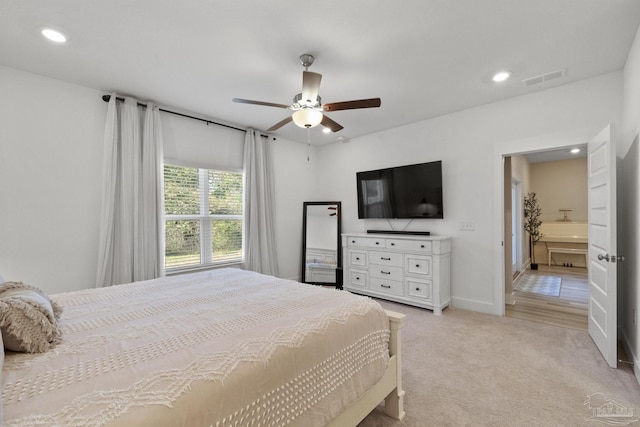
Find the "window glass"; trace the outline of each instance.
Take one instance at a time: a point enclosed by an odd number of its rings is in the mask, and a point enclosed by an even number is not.
[[[200,213],[200,201],[199,170],[196,168],[189,168],[165,165],[164,170],[164,193],[165,215],[196,215]]]
[[[196,267],[242,261],[243,223],[243,177],[241,173],[165,165],[164,172],[165,230],[165,270],[187,269]]]

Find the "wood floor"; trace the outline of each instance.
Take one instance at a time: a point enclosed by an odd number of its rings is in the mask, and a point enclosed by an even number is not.
[[[562,281],[559,297],[551,297],[539,294],[514,291],[515,304],[506,304],[506,316],[553,325],[587,332],[588,324],[588,281],[586,269],[582,268],[540,265],[537,271],[526,270],[522,275],[551,275],[561,277]]]

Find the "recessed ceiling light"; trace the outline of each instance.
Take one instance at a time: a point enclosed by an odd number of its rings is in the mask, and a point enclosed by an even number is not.
[[[493,76],[492,79],[495,82],[502,82],[506,80],[510,77],[511,73],[507,71],[500,71]]]
[[[572,154],[576,154],[580,152],[580,149],[578,148],[574,148],[570,151]]]
[[[63,34],[58,31],[52,29],[46,28],[41,31],[41,34],[45,37],[50,40],[58,43],[62,43],[66,42],[67,38]]]
[[[327,134],[331,133],[331,129],[327,127],[324,127],[322,131],[323,131],[323,133]]]

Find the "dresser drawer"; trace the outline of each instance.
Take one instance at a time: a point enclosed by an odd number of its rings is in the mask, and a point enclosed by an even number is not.
[[[387,280],[379,278],[375,278],[371,277],[369,289],[373,291],[378,292],[399,296],[403,296],[403,284],[401,281]]]
[[[367,261],[368,257],[368,252],[365,251],[349,250],[349,264],[353,266],[357,266],[366,267],[368,263]]]
[[[356,287],[360,287],[365,288],[367,287],[368,279],[368,275],[366,272],[354,271],[350,271],[349,280],[349,284]]]
[[[403,265],[403,254],[400,253],[384,252],[371,251],[369,260],[371,264],[384,265],[400,267],[404,266]]]
[[[391,248],[400,250],[411,251],[417,251],[427,253],[432,253],[432,242],[428,241],[405,240],[399,239],[387,239],[387,248]]]
[[[423,281],[409,278],[405,278],[405,283],[407,284],[408,296],[418,297],[427,300],[432,300],[432,281]]]
[[[371,264],[369,267],[369,274],[372,278],[374,277],[391,280],[402,281],[403,275],[403,270],[401,267],[397,267],[381,265],[377,265]]]
[[[356,247],[377,248],[385,248],[385,239],[369,237],[363,237],[349,236],[346,244],[350,247]]]
[[[406,274],[411,274],[422,275],[426,277],[431,277],[432,273],[432,257],[428,256],[413,255],[407,254],[409,255],[405,255],[405,266]]]

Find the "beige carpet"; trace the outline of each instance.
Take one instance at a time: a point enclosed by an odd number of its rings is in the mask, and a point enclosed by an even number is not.
[[[561,277],[537,274],[524,274],[513,283],[513,289],[514,291],[538,294],[547,296],[558,297],[560,294],[561,284],[562,280]]]
[[[605,426],[601,421],[587,421],[593,412],[584,403],[590,395],[597,393],[636,413],[634,420],[640,419],[640,388],[629,367],[625,365],[616,370],[609,368],[586,333],[512,318],[480,314],[460,309],[445,308],[442,316],[434,316],[430,311],[380,300],[384,307],[407,315],[402,337],[403,351],[403,376],[406,417],[402,422],[391,420],[378,408],[361,423],[360,427],[399,426]]]

